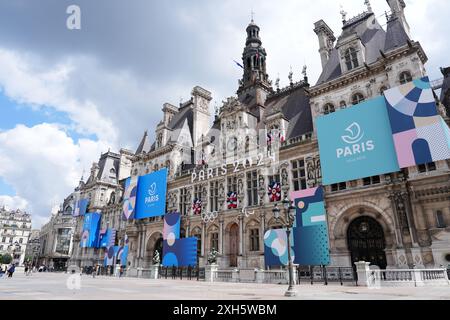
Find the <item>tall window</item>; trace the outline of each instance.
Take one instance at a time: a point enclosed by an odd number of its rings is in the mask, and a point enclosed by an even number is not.
[[[352,100],[352,104],[355,105],[360,103],[364,101],[365,99],[363,95],[364,94],[358,93],[357,93],[353,95]]]
[[[304,158],[299,160],[296,160],[292,162],[292,173],[293,177],[294,191],[304,190],[307,188],[306,179],[306,170]]]
[[[259,229],[251,229],[250,232],[250,251],[253,252],[258,251],[260,250],[259,241]]]
[[[210,208],[211,212],[218,211],[219,209],[219,182],[217,181],[215,181],[210,183],[210,191],[209,196],[210,194],[209,200]]]
[[[345,61],[347,68],[348,72],[349,71],[353,69],[359,67],[358,56],[356,51],[354,48],[350,48],[346,50],[345,55]]]
[[[248,205],[250,206],[254,206],[258,205],[258,178],[257,171],[247,172],[247,195]]]
[[[444,217],[443,212],[439,210],[439,211],[436,212],[437,227],[440,228],[445,228],[448,226],[446,226]]]
[[[202,194],[201,185],[196,185],[194,188],[194,199],[199,199],[203,201],[202,196]]]
[[[374,176],[372,177],[368,177],[363,179],[363,185],[366,186],[377,184],[381,183],[380,182],[380,176]]]
[[[210,236],[210,241],[211,239],[210,246],[210,250],[215,249],[217,251],[219,251],[219,234],[217,233],[211,233]]]
[[[188,193],[186,188],[184,188],[180,190],[180,213],[183,215],[187,215],[188,210],[190,206],[190,199],[188,199]]]
[[[227,184],[228,192],[237,192],[237,177],[233,176],[227,178]]]
[[[436,171],[436,166],[435,162],[431,162],[426,164],[420,165],[419,164],[418,169],[419,173],[425,173],[433,171]]]
[[[333,104],[329,103],[324,106],[324,114],[326,115],[332,113],[336,112],[335,111],[335,108]]]
[[[410,72],[404,71],[406,72],[402,72],[399,77],[400,83],[401,84],[405,84],[412,81],[412,77]]]

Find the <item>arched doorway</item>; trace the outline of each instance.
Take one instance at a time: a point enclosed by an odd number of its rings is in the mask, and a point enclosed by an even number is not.
[[[160,262],[162,262],[163,240],[161,232],[157,232],[153,234],[152,235],[148,240],[146,248],[146,254],[145,261],[147,266],[149,266],[153,264],[153,258],[156,250],[157,251],[158,251],[160,258]]]
[[[374,219],[368,216],[364,216],[353,220],[349,226],[347,233],[348,248],[351,253],[352,266],[355,267],[354,263],[360,261],[370,262],[372,265],[376,265],[382,269],[386,269],[387,263],[385,251],[386,245],[384,233],[381,225]]]
[[[159,238],[156,242],[153,249],[153,253],[152,258],[157,250],[158,251],[160,259],[160,263],[162,263],[163,251],[163,238]]]
[[[239,244],[239,227],[237,224],[233,224],[230,228],[230,242],[229,246],[230,250],[230,267],[237,267],[238,265]]]

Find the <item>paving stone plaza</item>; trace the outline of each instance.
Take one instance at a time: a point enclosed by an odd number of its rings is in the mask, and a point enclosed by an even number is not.
[[[30,276],[26,276],[20,273],[16,273],[13,278],[0,278],[0,300],[124,300],[246,300],[250,301],[294,299],[299,300],[450,300],[450,287],[404,287],[373,289],[351,286],[327,285],[319,284],[315,285],[303,284],[296,287],[298,294],[295,298],[284,298],[285,285],[232,283],[211,283],[183,280],[154,280],[130,278],[122,278],[81,276],[79,290],[76,282],[69,279],[71,275],[63,273],[36,273]]]

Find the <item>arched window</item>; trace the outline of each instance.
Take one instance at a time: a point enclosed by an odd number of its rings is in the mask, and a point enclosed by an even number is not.
[[[329,103],[324,106],[324,114],[326,115],[332,113],[336,112],[335,111],[335,108],[333,104]]]
[[[400,83],[401,84],[405,84],[412,81],[412,77],[410,72],[406,71],[404,72],[402,72],[399,77]]]
[[[348,106],[347,105],[345,101],[341,101],[340,103],[340,107],[343,109],[344,109]]]
[[[358,56],[356,51],[354,48],[350,48],[345,51],[345,61],[347,68],[348,72],[349,71],[355,68],[359,67]]]
[[[353,95],[352,100],[352,104],[355,105],[360,103],[364,101],[365,99],[363,95],[364,94],[358,93],[357,93]]]

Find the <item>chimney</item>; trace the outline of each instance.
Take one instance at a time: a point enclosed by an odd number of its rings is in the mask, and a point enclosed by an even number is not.
[[[315,26],[314,31],[317,34],[319,42],[319,51],[321,58],[322,66],[322,70],[327,63],[329,59],[334,46],[336,39],[333,32],[329,26],[322,20],[320,20],[313,25]]]

